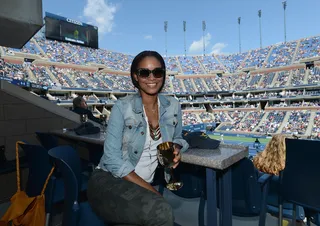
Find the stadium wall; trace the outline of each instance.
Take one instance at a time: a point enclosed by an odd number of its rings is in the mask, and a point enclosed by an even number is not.
[[[79,115],[78,115],[47,100],[36,96],[27,91],[9,83],[4,81],[0,81],[0,146],[5,145],[5,153],[7,160],[15,160],[15,145],[16,141],[25,141],[32,144],[39,144],[34,133],[37,131],[42,132],[47,132],[51,130],[66,128],[75,128],[79,122]],[[6,181],[6,186],[1,186],[0,195],[0,203],[8,200],[16,191],[16,172],[0,175],[0,181]],[[22,181],[26,182],[28,169],[24,169],[22,175]]]

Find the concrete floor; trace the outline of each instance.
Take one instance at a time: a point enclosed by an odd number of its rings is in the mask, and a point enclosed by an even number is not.
[[[164,196],[172,206],[174,210],[175,218],[175,222],[183,226],[198,226],[198,212],[199,198],[189,199],[182,198],[177,196],[169,191],[165,189]],[[252,217],[248,218],[240,217],[233,216],[233,226],[258,226],[259,217]],[[266,222],[266,226],[277,226],[277,218],[268,214],[267,215]],[[52,226],[60,226],[61,224],[62,214],[57,214],[59,215],[54,216],[52,220]],[[0,204],[0,216],[2,216],[10,205],[10,203]],[[290,225],[288,220],[282,225],[286,226]],[[298,226],[304,225],[304,222],[299,224],[295,224]],[[94,226],[93,224],[89,226]],[[205,216],[206,218],[206,211]]]

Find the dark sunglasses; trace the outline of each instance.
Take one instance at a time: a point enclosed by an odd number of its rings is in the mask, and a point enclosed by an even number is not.
[[[136,73],[139,77],[144,78],[148,78],[150,76],[151,72],[155,78],[162,78],[164,76],[165,72],[166,71],[162,68],[156,68],[152,70],[150,70],[146,68],[141,68],[137,69]]]

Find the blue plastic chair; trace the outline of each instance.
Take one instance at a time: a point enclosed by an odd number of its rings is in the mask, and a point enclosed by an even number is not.
[[[52,164],[50,163],[50,159],[47,150],[42,147],[38,145],[24,144],[19,144],[22,149],[25,153],[28,164],[29,169],[29,173],[25,191],[26,191],[27,195],[32,197],[40,195],[42,189],[49,173],[52,168]],[[50,216],[52,212],[52,205],[64,200],[63,184],[62,180],[52,176],[50,179],[45,192],[45,207],[47,215],[46,220],[46,225],[50,224]]]
[[[41,144],[45,149],[49,150],[59,145],[59,142],[57,137],[49,133],[43,132],[36,132],[36,135],[38,139]],[[88,172],[92,172],[93,170],[93,166],[89,161],[82,159],[81,160],[81,167],[83,172],[88,171]]]
[[[60,171],[65,185],[64,189],[65,193],[64,209],[63,213],[62,226],[101,226],[105,225],[93,211],[87,202],[80,203],[78,197],[79,199],[79,193],[81,186],[82,181],[81,172],[81,166],[80,159],[76,151],[72,147],[68,146],[59,146],[49,150],[49,154],[53,159],[56,165]]]
[[[305,207],[307,213],[311,211],[318,213],[320,212],[320,197],[319,193],[320,189],[320,182],[319,178],[320,172],[320,166],[319,162],[320,156],[320,141],[311,140],[286,139],[286,165],[284,170],[280,174],[280,194],[279,217],[279,225],[282,225],[283,211],[282,201],[286,200],[287,201],[293,203],[293,208],[295,211],[295,206],[298,205]],[[295,225],[296,213],[294,210],[293,217],[293,225]],[[319,217],[317,217],[315,224],[320,225]],[[310,225],[310,216],[307,215],[308,225]]]
[[[270,182],[269,190],[267,198],[267,212],[271,214],[271,215],[278,216],[279,214],[279,176],[273,176]],[[282,203],[283,209],[283,216],[286,218],[292,219],[293,215],[293,203],[284,202]],[[297,220],[301,221],[305,219],[305,213],[304,208],[298,205],[296,207],[296,220]]]

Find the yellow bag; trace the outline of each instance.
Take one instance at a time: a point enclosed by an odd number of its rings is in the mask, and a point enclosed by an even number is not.
[[[28,197],[25,191],[21,191],[20,182],[20,176],[19,153],[19,144],[25,144],[19,141],[16,144],[16,159],[17,181],[17,191],[10,200],[11,201],[11,205],[5,214],[0,221],[0,226],[6,226],[10,225],[15,226],[44,226],[46,221],[45,204],[45,198],[44,193],[49,180],[54,170],[53,166],[46,180],[43,188],[40,195],[35,197]]]

